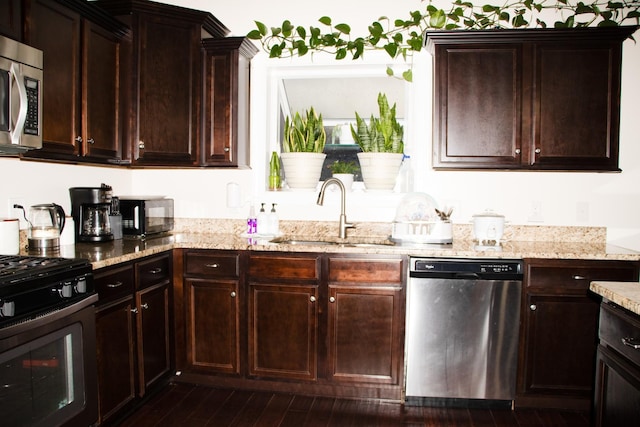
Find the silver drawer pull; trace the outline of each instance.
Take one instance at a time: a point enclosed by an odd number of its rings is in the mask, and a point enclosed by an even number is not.
[[[141,305],[141,308],[146,310],[146,309],[150,308],[149,307],[147,303],[145,303]]]
[[[123,285],[123,282],[119,281],[118,282],[112,283],[107,284],[107,288],[117,288]]]
[[[160,267],[156,268],[155,268],[149,271],[150,274],[158,274],[162,272],[163,271],[162,268],[158,268]]]
[[[621,340],[624,345],[632,348],[636,350],[640,350],[640,340],[638,339],[633,338],[629,337],[625,337],[621,339]]]
[[[574,275],[573,278],[575,280],[585,280],[586,278],[586,277],[579,275]]]
[[[214,264],[205,264],[205,267],[210,268],[217,268],[221,266],[217,263],[212,263]]]

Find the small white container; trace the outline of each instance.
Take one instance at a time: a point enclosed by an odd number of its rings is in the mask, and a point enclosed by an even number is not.
[[[20,239],[19,220],[16,218],[0,218],[0,255],[18,255],[20,251]]]
[[[503,236],[505,219],[504,215],[501,215],[490,210],[487,210],[480,214],[473,215],[473,220],[472,218],[473,225],[474,239],[480,243],[488,244],[499,245]]]

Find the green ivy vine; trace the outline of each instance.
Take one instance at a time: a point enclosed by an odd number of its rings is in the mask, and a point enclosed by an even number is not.
[[[367,50],[383,50],[392,58],[407,58],[424,47],[423,35],[426,30],[525,28],[548,28],[548,24],[540,19],[540,14],[545,10],[555,10],[561,18],[553,23],[553,28],[572,28],[592,26],[617,26],[627,23],[640,24],[640,0],[607,1],[597,0],[589,3],[566,0],[553,1],[547,0],[507,0],[501,5],[486,4],[477,6],[468,1],[454,0],[448,10],[436,7],[431,0],[427,0],[425,9],[410,12],[408,17],[394,20],[384,16],[368,25],[368,34],[363,36],[351,36],[351,26],[346,23],[333,23],[332,17],[324,16],[318,20],[321,26],[296,26],[289,20],[284,20],[280,26],[269,27],[260,21],[255,21],[256,28],[247,34],[248,38],[259,42],[272,59],[306,55],[315,52],[327,52],[339,60],[349,57],[353,59],[361,58]],[[402,73],[405,79],[411,81],[411,69]],[[393,71],[389,68],[386,73],[393,75]]]

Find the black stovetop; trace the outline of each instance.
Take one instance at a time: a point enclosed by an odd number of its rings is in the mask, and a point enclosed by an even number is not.
[[[42,313],[51,310],[56,310],[74,303],[95,294],[91,263],[85,259],[74,259],[30,256],[10,256],[0,255],[0,328],[18,321],[23,321],[38,316]]]

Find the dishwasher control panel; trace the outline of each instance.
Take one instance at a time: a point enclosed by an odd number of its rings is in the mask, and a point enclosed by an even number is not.
[[[454,278],[459,277],[480,279],[497,278],[521,280],[523,273],[523,262],[520,260],[498,259],[471,259],[439,258],[412,258],[410,265],[410,275],[414,276],[429,277],[449,277]]]

